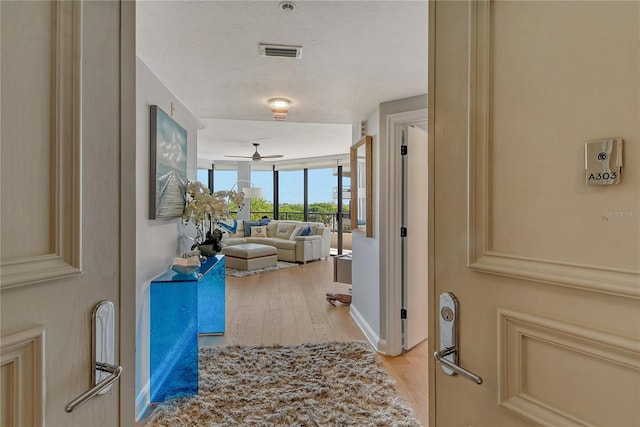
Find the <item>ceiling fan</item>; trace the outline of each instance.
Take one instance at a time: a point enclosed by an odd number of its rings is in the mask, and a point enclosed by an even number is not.
[[[247,156],[229,155],[225,155],[225,157],[244,158],[249,158],[253,160],[254,161],[259,161],[263,159],[274,158],[279,158],[284,156],[282,155],[261,155],[258,151],[258,146],[261,144],[257,143],[253,143],[251,144],[255,146],[255,151],[252,156]]]

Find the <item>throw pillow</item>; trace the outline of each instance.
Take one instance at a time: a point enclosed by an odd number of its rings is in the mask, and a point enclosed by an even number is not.
[[[302,231],[302,227],[296,227],[292,233],[289,238],[289,240],[295,240],[296,237],[299,236],[301,231]]]
[[[252,226],[251,229],[251,237],[267,237],[267,230],[265,226]]]
[[[274,237],[282,239],[289,239],[292,233],[296,227],[296,223],[284,222],[279,222],[277,225],[274,235]]]
[[[244,237],[250,237],[251,235],[251,227],[253,226],[257,226],[262,225],[258,222],[260,221],[244,221],[243,226],[244,224]]]
[[[303,228],[302,229],[299,235],[300,236],[309,236],[313,235],[313,231],[311,227],[311,226],[308,225]]]

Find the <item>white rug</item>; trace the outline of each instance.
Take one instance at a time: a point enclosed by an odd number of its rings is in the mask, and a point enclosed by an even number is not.
[[[158,406],[149,420],[149,427],[205,426],[237,427],[294,426],[415,427],[421,425],[414,412],[395,388],[394,381],[381,365],[376,352],[367,342],[325,343],[267,347],[240,346],[201,348],[199,363],[199,394],[195,396],[171,399]]]
[[[226,267],[225,274],[230,276],[237,277],[244,277],[260,273],[279,270],[297,266],[297,263],[293,263],[281,261],[278,261],[276,266],[259,269],[253,270],[239,270]]]

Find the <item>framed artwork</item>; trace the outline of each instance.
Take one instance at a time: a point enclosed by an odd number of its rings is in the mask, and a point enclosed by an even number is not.
[[[187,131],[156,105],[150,105],[150,176],[149,207],[150,219],[157,219],[177,217],[182,217],[185,204],[187,183]]]
[[[373,220],[372,197],[373,184],[372,141],[372,136],[365,136],[351,147],[350,154],[351,184],[351,224],[352,232],[358,232],[363,234],[367,237],[373,237]]]

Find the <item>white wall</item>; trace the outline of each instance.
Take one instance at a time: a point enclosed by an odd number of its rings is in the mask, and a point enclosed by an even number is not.
[[[180,218],[149,220],[150,158],[150,137],[149,133],[150,113],[150,105],[157,105],[170,116],[172,102],[174,107],[173,119],[187,130],[188,180],[196,180],[196,166],[197,120],[138,57],[136,64],[136,201],[136,380],[136,412],[139,417],[149,401],[149,282],[168,268],[178,251],[178,239],[182,227]]]
[[[400,174],[399,170],[389,170],[386,162],[380,160],[389,157],[391,149],[387,140],[387,115],[427,108],[427,95],[423,94],[407,98],[382,103],[361,120],[367,121],[367,134],[373,136],[373,176],[374,236],[369,239],[358,233],[353,233],[352,290],[352,297],[351,313],[355,320],[371,342],[379,350],[385,353],[387,338],[386,324],[387,316],[385,302],[388,284],[384,280],[386,272],[388,254],[386,249],[393,233],[399,233],[401,230],[389,230],[385,209],[380,209],[388,203],[389,196],[400,189],[390,188],[388,177],[392,174]],[[353,142],[360,140],[360,123],[353,123]],[[377,269],[370,267],[377,264]],[[391,314],[399,316],[399,312]]]
[[[379,261],[379,243],[380,239],[379,224],[379,193],[380,183],[378,175],[380,154],[380,107],[378,106],[366,116],[362,120],[367,122],[366,134],[372,136],[373,168],[373,186],[372,190],[373,200],[373,224],[366,224],[373,227],[373,237],[368,238],[359,233],[352,233],[352,303],[350,309],[351,315],[373,345],[378,349],[380,337],[380,280],[379,270],[375,267]],[[354,123],[352,127],[353,143],[357,142],[360,138],[360,123]]]

